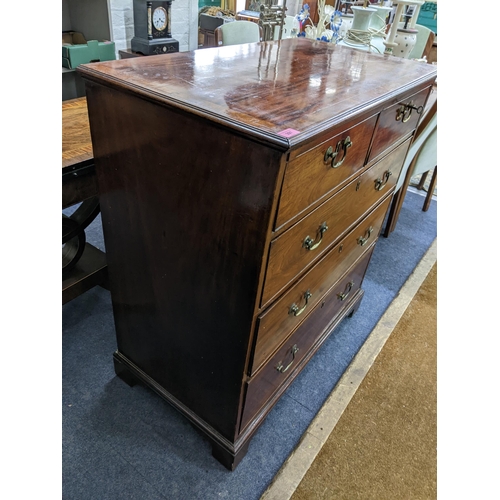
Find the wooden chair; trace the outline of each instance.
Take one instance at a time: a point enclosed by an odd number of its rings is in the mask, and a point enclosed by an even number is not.
[[[433,175],[428,190],[422,209],[424,211],[428,210],[437,181],[437,101],[435,101],[429,111],[423,118],[416,131],[414,139],[407,154],[405,162],[396,186],[392,201],[389,209],[389,213],[383,235],[387,237],[395,228],[399,215],[411,178],[418,174],[423,174],[422,179],[416,188],[422,188],[428,173],[434,169]]]
[[[415,28],[418,31],[416,43],[409,55],[409,59],[420,59],[426,56],[428,61],[436,35],[435,33],[425,26],[417,24],[416,23]]]
[[[248,43],[253,43],[262,41],[262,30],[260,26],[254,22],[242,20],[237,20],[227,23],[225,23],[218,27],[214,30],[216,46],[234,45]]]

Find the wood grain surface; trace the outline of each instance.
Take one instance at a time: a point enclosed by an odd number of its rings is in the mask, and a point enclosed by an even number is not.
[[[288,291],[259,317],[258,330],[251,373],[252,376],[269,356],[283,341],[308,315],[329,289],[370,246],[377,238],[391,198],[387,198],[352,231],[344,238],[315,266]],[[304,305],[304,295],[306,291],[310,292],[311,296],[303,313],[298,316],[289,313],[292,304]],[[361,246],[358,239],[365,236],[368,228],[373,228],[366,244]]]
[[[268,265],[261,306],[264,307],[274,299],[295,279],[298,274],[318,260],[338,239],[342,232],[356,224],[384,197],[394,188],[405,156],[409,146],[408,140],[374,165],[319,207],[310,213],[290,229],[272,241],[271,245]],[[308,236],[317,241],[320,237],[317,230],[325,222],[329,229],[324,232],[320,245],[315,250],[308,250],[304,245],[304,240]],[[392,172],[382,190],[375,189],[375,184],[378,179],[384,180],[384,174],[388,171]]]
[[[318,127],[328,127],[353,113],[369,106],[373,101],[433,79],[438,72],[435,66],[401,58],[372,54],[326,43],[297,38],[278,41],[211,48],[172,54],[80,65],[78,71],[87,79],[94,79],[125,90],[132,91],[151,99],[164,102],[236,128],[244,129],[247,134],[259,134],[276,143],[288,146],[300,143],[318,132]],[[290,129],[297,132],[296,136],[280,135]]]
[[[349,271],[328,293],[323,299],[320,305],[318,303],[310,315],[281,347],[264,367],[249,381],[241,425],[243,429],[272,395],[280,385],[290,383],[299,368],[301,362],[308,354],[315,343],[323,337],[333,319],[343,309],[352,307],[351,297],[355,298],[356,292],[360,289],[374,246],[353,265]],[[291,369],[281,372],[276,367],[281,364]],[[350,297],[344,300],[339,296],[344,293]],[[299,349],[293,354],[293,345]]]
[[[62,102],[62,168],[70,167],[82,162],[93,158],[93,153],[90,132],[86,98],[82,97]]]
[[[377,119],[377,114],[350,129],[346,130],[290,162],[285,173],[276,224],[279,227],[327,194],[331,194],[332,190],[346,184],[347,180],[351,179],[364,167],[373,132]],[[346,150],[345,157],[340,149],[335,160],[324,161],[326,152],[329,147],[336,152],[338,143],[349,137],[352,145]],[[343,163],[335,168],[331,168],[335,161]]]

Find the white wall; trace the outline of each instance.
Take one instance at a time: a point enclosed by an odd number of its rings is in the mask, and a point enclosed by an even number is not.
[[[133,0],[107,0],[109,14],[110,24],[111,40],[115,42],[115,46],[118,58],[118,51],[130,48],[130,41],[134,35],[133,4]]]

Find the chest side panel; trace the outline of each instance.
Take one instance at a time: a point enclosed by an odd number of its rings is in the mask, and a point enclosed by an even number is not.
[[[240,393],[255,302],[281,156],[278,152],[254,143],[205,121],[122,92],[92,84],[87,88],[90,122],[100,194],[102,216],[117,334],[118,350],[170,393],[227,438],[234,436]]]

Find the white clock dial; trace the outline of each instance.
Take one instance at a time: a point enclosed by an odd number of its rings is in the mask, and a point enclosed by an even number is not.
[[[167,22],[167,15],[166,10],[162,7],[157,7],[153,12],[152,20],[153,24],[153,25],[158,31],[162,31],[166,28]]]

